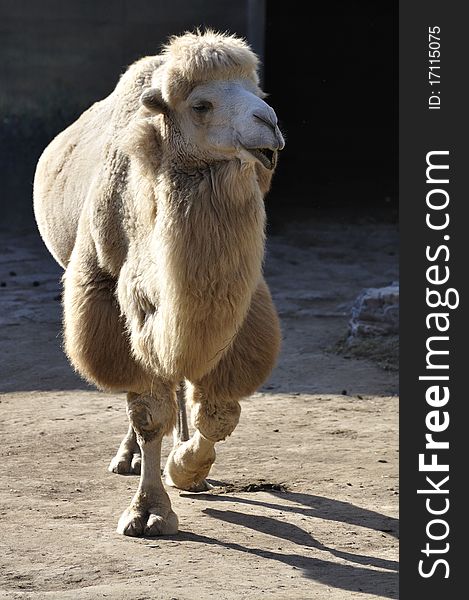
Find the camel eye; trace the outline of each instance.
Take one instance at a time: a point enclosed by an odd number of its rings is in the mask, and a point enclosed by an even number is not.
[[[192,107],[192,108],[196,113],[201,114],[207,113],[212,107],[212,106],[210,102],[199,102]]]

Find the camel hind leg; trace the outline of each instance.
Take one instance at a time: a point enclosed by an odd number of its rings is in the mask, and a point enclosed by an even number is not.
[[[182,442],[186,442],[189,438],[189,430],[187,420],[187,413],[185,393],[185,388],[184,383],[181,383],[177,391],[178,417],[177,423],[176,432],[177,441]]]
[[[122,475],[128,475],[133,474],[138,476],[141,472],[141,453],[135,432],[131,423],[129,422],[128,431],[121,442],[116,454],[112,459],[109,465],[108,470],[111,472]]]
[[[165,466],[166,483],[178,488],[193,491],[203,491],[207,488],[205,480],[216,457],[215,444],[229,436],[238,424],[241,410],[239,400],[251,395],[266,380],[272,369],[278,354],[280,343],[280,329],[277,315],[266,284],[262,281],[255,293],[246,319],[231,347],[213,370],[197,382],[187,382],[186,386],[188,398],[192,406],[192,421],[196,431],[188,441],[177,440]]]

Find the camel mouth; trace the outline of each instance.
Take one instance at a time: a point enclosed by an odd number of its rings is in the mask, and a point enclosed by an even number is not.
[[[266,169],[271,170],[276,166],[277,158],[277,151],[269,148],[246,148],[246,150],[254,156]]]

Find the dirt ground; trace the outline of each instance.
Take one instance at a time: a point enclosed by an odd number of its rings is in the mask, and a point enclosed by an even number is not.
[[[60,272],[35,233],[0,234],[0,386],[1,390],[0,417],[2,468],[0,472],[0,599],[173,599],[280,600],[398,598],[398,574],[398,420],[397,373],[367,359],[347,358],[332,351],[345,335],[351,303],[364,287],[383,286],[397,279],[397,231],[394,225],[379,223],[339,224],[325,221],[292,225],[270,237],[265,270],[282,321],[283,347],[279,363],[267,384],[253,397],[243,402],[241,422],[232,437],[218,447],[217,460],[209,478],[215,488],[204,495],[168,490],[180,521],[180,533],[166,538],[126,538],[115,533],[116,522],[137,488],[137,478],[107,473],[108,464],[126,430],[125,399],[92,390],[77,378],[60,349]],[[171,440],[164,445],[167,456]]]

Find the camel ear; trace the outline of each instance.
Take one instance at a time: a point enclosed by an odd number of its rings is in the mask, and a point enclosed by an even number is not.
[[[140,102],[146,109],[155,114],[165,113],[167,110],[167,105],[163,98],[160,90],[156,88],[146,88],[140,97]]]

